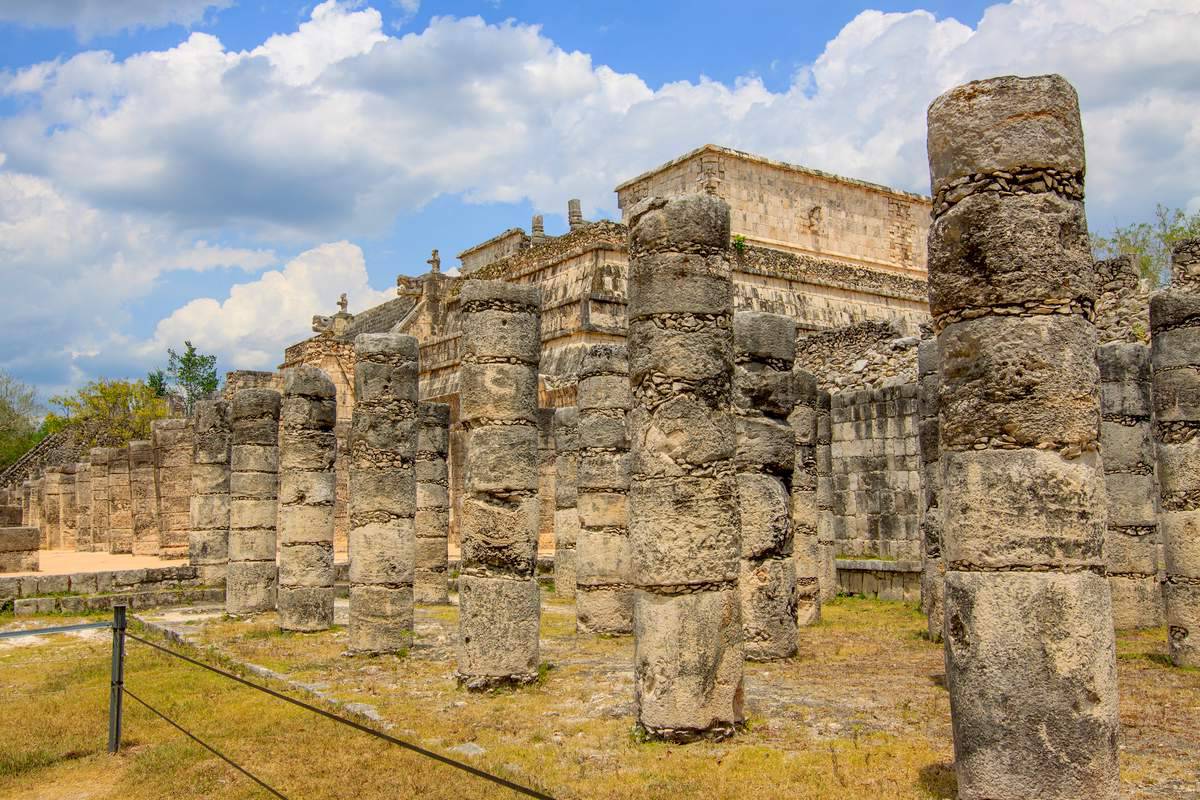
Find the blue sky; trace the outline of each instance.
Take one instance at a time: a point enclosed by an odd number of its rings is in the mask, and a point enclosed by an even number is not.
[[[43,4],[0,0],[0,276],[15,292],[8,305],[13,318],[0,345],[0,367],[50,394],[99,376],[141,376],[186,337],[220,357],[220,368],[272,368],[285,344],[306,335],[311,314],[329,313],[339,292],[349,292],[352,311],[391,296],[396,275],[422,273],[430,248],[439,248],[448,267],[459,250],[543,212],[550,232],[563,230],[566,198],[582,197],[588,217],[617,215],[611,188],[621,180],[707,141],[917,191],[926,191],[923,108],[941,91],[965,80],[1005,73],[1061,72],[1079,88],[1089,149],[1089,220],[1094,231],[1151,216],[1155,202],[1200,209],[1200,9],[1186,0],[1015,0],[1009,3],[545,3],[535,2],[435,3],[416,0],[306,4],[220,0],[64,0]]]

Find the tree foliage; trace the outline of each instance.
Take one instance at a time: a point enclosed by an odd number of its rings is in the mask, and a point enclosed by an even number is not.
[[[1173,246],[1183,239],[1200,237],[1200,212],[1189,214],[1179,209],[1170,209],[1160,203],[1156,208],[1154,222],[1143,222],[1117,227],[1111,237],[1092,236],[1093,253],[1098,258],[1109,258],[1125,255],[1132,255],[1141,276],[1153,287],[1164,285],[1169,275],[1170,256]]]
[[[42,409],[36,400],[36,390],[0,370],[0,469],[15,461],[45,436],[45,432],[41,427]]]
[[[168,417],[169,406],[165,398],[158,396],[153,388],[143,381],[111,380],[97,380],[89,383],[71,395],[55,396],[50,401],[60,411],[52,411],[47,417],[47,430],[51,432],[71,427],[84,449],[101,446],[123,446],[133,439],[149,439],[152,420]]]
[[[168,365],[166,371],[159,369],[148,373],[146,383],[158,397],[177,400],[186,414],[190,415],[198,401],[213,397],[220,385],[216,367],[216,356],[199,353],[191,341],[185,341],[183,353],[168,347]]]

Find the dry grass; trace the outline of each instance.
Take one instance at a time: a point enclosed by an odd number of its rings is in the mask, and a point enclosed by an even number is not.
[[[548,595],[543,616],[543,656],[550,666],[540,684],[525,689],[476,695],[459,690],[452,677],[456,610],[450,606],[418,610],[418,643],[406,657],[346,658],[343,629],[310,635],[279,635],[269,614],[249,623],[215,619],[201,630],[203,641],[238,660],[266,666],[346,702],[368,704],[393,725],[391,733],[443,752],[470,741],[486,750],[470,762],[564,798],[951,798],[955,789],[941,649],[920,637],[924,622],[912,606],[844,598],[827,607],[822,624],[802,631],[802,655],[786,663],[746,665],[748,729],[731,742],[677,746],[639,742],[632,733],[632,640],[575,635],[571,603]],[[107,642],[54,637],[56,641],[0,650],[0,695],[4,703],[5,733],[0,751],[0,797],[149,798],[260,797],[262,790],[134,704],[129,704],[125,752],[115,759],[103,754],[107,690]],[[293,798],[361,797],[495,798],[516,796],[131,643],[128,686]],[[1119,646],[1124,732],[1123,775],[1129,797],[1181,797],[1197,782],[1195,753],[1200,752],[1200,672],[1173,670],[1163,663],[1164,633],[1156,631],[1122,635]]]

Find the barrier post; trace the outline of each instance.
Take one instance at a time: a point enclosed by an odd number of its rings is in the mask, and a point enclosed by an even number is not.
[[[113,635],[110,693],[108,751],[113,754],[118,753],[121,736],[123,707],[123,681],[126,623],[126,605],[114,605],[113,610],[112,637]]]

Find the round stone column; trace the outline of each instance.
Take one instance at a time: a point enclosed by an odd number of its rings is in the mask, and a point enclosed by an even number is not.
[[[538,524],[538,372],[540,353],[540,292],[536,287],[497,281],[468,280],[460,292],[461,348],[460,387],[460,419],[466,438],[464,494],[461,505],[460,635],[457,675],[469,690],[505,684],[532,682],[538,676],[540,600],[535,574]]]
[[[796,324],[789,316],[747,311],[733,316],[734,351],[733,404],[737,437],[736,461],[741,547],[739,585],[745,658],[755,660],[787,659],[796,653],[798,596],[793,529],[793,482],[797,464],[797,435],[789,420],[796,402],[796,380],[792,371],[795,354]],[[801,525],[810,522],[806,513],[815,494],[815,484],[807,487],[799,512]],[[806,616],[818,601],[815,580],[806,582]],[[815,525],[810,525],[804,544],[815,544]],[[808,426],[816,421],[809,415]],[[802,484],[807,475],[801,470]]]
[[[226,583],[226,612],[235,615],[245,615],[275,609],[277,596],[277,556],[278,444],[281,399],[278,391],[262,388],[248,388],[236,391],[231,402],[230,417],[231,433],[230,526]]]
[[[1084,153],[1076,92],[1061,76],[1003,77],[958,86],[936,99],[928,110],[928,142],[934,216],[929,235],[930,304],[941,363],[939,401],[942,472],[945,644],[959,795],[964,800],[1112,798],[1118,797],[1117,744],[1119,738],[1114,639],[1110,596],[1102,550],[1105,522],[1103,473],[1098,451],[1099,397],[1094,324],[1095,279],[1083,206]]]
[[[573,406],[554,409],[553,434],[555,446],[555,503],[554,526],[555,538],[554,561],[554,583],[556,596],[568,599],[576,596],[576,551],[580,528],[580,522],[577,511],[579,444],[579,409]]]
[[[225,585],[228,562],[230,519],[230,467],[231,433],[228,403],[222,400],[206,400],[197,403],[192,419],[193,437],[191,480],[189,547],[189,563],[196,567],[198,576],[205,585]]]
[[[629,445],[627,416],[632,400],[628,376],[627,349],[622,345],[598,344],[589,346],[581,364],[577,389],[579,450],[577,475],[578,483],[577,503],[579,534],[576,550],[576,605],[578,630],[590,633],[623,634],[632,632],[633,610],[632,567],[628,533]]]
[[[355,340],[355,404],[350,431],[350,651],[364,653],[394,653],[411,646],[413,631],[413,595],[416,497],[417,491],[415,464],[418,430],[418,343],[414,337],[389,333],[359,335]]]
[[[671,199],[649,198],[630,211],[628,302],[630,379],[634,400],[629,422],[632,439],[629,520],[635,594],[635,690],[638,724],[650,736],[676,741],[728,736],[743,719],[743,655],[738,575],[741,550],[735,465],[736,428],[730,411],[733,365],[733,291],[729,252],[729,207],[715,196],[695,195]]]
[[[1151,297],[1150,314],[1153,381],[1154,427],[1161,508],[1160,524],[1163,541],[1165,568],[1164,597],[1170,659],[1177,666],[1200,667],[1200,238],[1180,242],[1173,249],[1171,284]]]
[[[334,521],[336,438],[334,431],[336,419],[336,391],[333,383],[320,368],[305,365],[285,370],[279,428],[278,584],[277,605],[281,630],[306,632],[325,630],[333,625],[334,597]]]
[[[831,393],[818,387],[816,391],[816,443],[815,447],[816,473],[817,554],[818,558],[817,577],[820,602],[824,603],[837,598],[839,591],[836,563],[836,538],[834,528],[834,482],[832,468]]]
[[[447,456],[449,440],[450,406],[444,403],[421,402],[418,408],[418,428],[415,460],[416,482],[414,602],[418,604],[445,604],[449,602],[448,585],[449,481]]]

